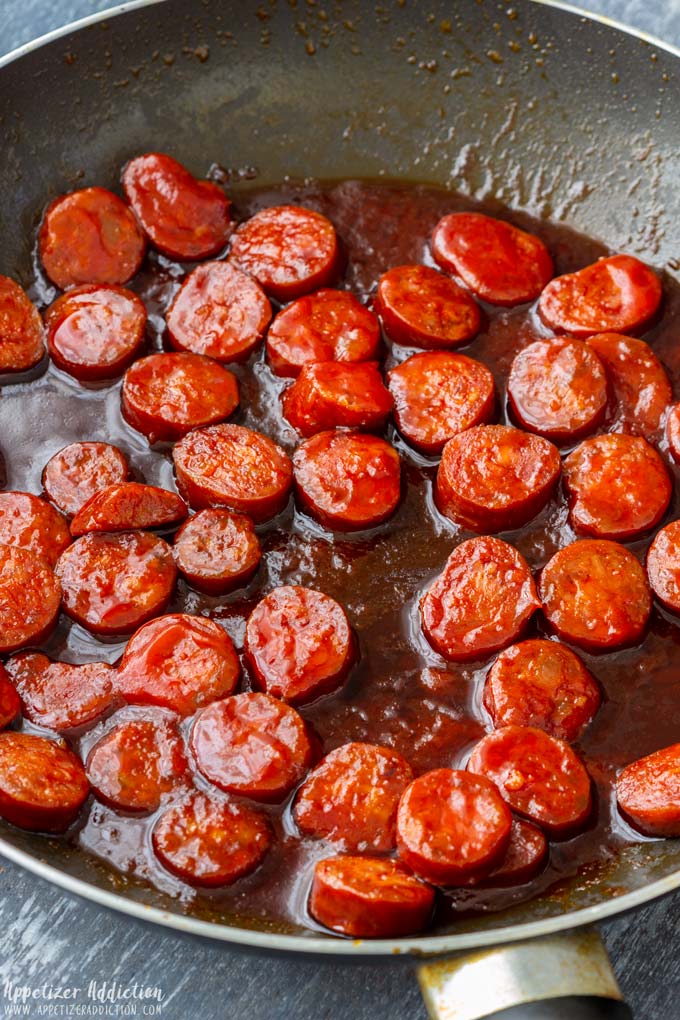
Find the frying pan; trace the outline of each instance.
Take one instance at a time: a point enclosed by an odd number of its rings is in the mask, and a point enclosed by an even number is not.
[[[678,278],[680,199],[680,52],[564,7],[518,0],[511,5],[484,0],[410,2],[302,4],[302,0],[267,4],[265,22],[256,5],[227,0],[142,0],[80,22],[0,60],[0,270],[28,284],[32,276],[31,240],[43,203],[52,195],[94,182],[116,188],[120,165],[133,153],[165,148],[199,173],[210,159],[232,167],[255,165],[260,185],[291,177],[398,177],[432,182],[567,223],[616,249],[636,253]],[[99,862],[58,842],[3,826],[0,853],[71,892],[146,920],[256,949],[328,954],[349,958],[416,957],[427,1006],[433,1018],[621,1018],[629,1016],[592,924],[680,887],[680,841],[644,842],[625,850],[612,865],[594,877],[573,879],[560,892],[423,937],[362,942],[237,926],[231,917],[199,918],[157,891],[130,883],[117,890]]]

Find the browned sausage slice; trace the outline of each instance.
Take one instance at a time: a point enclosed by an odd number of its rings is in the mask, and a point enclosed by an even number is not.
[[[548,857],[549,849],[548,842],[542,830],[535,825],[522,818],[513,818],[510,842],[503,861],[488,875],[476,884],[482,888],[505,888],[525,884],[535,877],[543,868]]]
[[[49,566],[53,569],[62,552],[70,543],[71,539],[67,523],[57,511],[45,501],[29,493],[17,492],[0,492],[0,544],[13,546],[30,552],[41,558]]]
[[[409,265],[391,268],[379,280],[375,303],[388,337],[397,344],[427,348],[451,347],[468,342],[479,332],[481,321],[480,311],[474,299],[452,280],[436,270],[422,265]]]
[[[200,510],[183,524],[176,535],[173,549],[176,563],[180,573],[191,586],[199,591],[212,595],[221,595],[247,585],[258,569],[261,558],[261,547],[252,522],[247,516],[219,508]]]
[[[650,439],[661,427],[664,414],[672,399],[671,385],[667,373],[648,344],[641,340],[612,333],[607,333],[588,338],[588,345],[593,348],[604,365],[614,397],[613,426],[617,431],[630,432]]]
[[[42,482],[46,493],[51,502],[67,516],[74,516],[90,497],[107,486],[126,481],[129,477],[130,471],[125,455],[115,446],[102,442],[75,442],[57,452],[48,462],[43,471]]]
[[[0,653],[11,652],[30,645],[39,645],[53,630],[59,614],[61,591],[58,579],[42,558],[26,550],[0,544]]]
[[[0,373],[26,371],[40,362],[45,352],[44,328],[39,314],[22,288],[10,278],[0,275]]]
[[[648,836],[659,837],[680,837],[680,744],[675,744],[653,753],[628,765],[619,775],[616,784],[616,794],[619,808],[628,821],[639,831]]]
[[[665,425],[665,439],[673,459],[676,463],[680,463],[680,403],[675,403],[670,408],[667,415]]]
[[[188,511],[186,504],[177,494],[159,487],[133,482],[125,482],[120,484],[111,485],[95,493],[80,509],[71,522],[71,534],[76,537],[93,532],[117,532],[166,527],[176,524],[186,518]]]
[[[653,592],[663,605],[672,612],[680,613],[680,521],[673,521],[660,530],[655,537],[647,553],[646,566],[648,578]]]
[[[21,710],[21,702],[18,693],[10,679],[10,675],[4,666],[0,666],[0,729],[4,729],[13,722]]]
[[[103,662],[89,662],[81,665],[52,661],[41,653],[21,653],[12,657],[7,664],[7,670],[21,699],[21,705],[24,716],[37,725],[60,732],[79,728],[94,723],[117,703],[115,684],[116,673],[113,667]]]
[[[0,816],[18,827],[34,831],[57,833],[65,831],[77,816],[89,792],[89,785],[83,768],[77,757],[63,745],[44,737],[21,732],[5,731],[0,734]]]
[[[376,363],[345,364],[333,361],[305,365],[292,386],[285,390],[282,399],[283,415],[301,435],[308,437],[325,430],[341,427],[381,431],[392,408],[392,399],[385,387]]]

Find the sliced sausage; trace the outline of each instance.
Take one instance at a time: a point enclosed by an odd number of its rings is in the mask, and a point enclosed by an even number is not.
[[[488,422],[493,416],[495,403],[494,380],[488,368],[480,362],[461,354],[444,351],[416,353],[387,373],[387,386],[394,400],[394,416],[398,429],[410,445],[425,454],[439,454],[448,440],[466,429]]]
[[[578,656],[568,648],[556,642],[540,639],[530,639],[510,647],[500,654],[492,666],[486,678],[483,701],[496,729],[509,725],[528,726],[541,729],[553,736],[571,742],[576,740],[595,715],[600,705],[601,696],[598,684]]]
[[[577,533],[603,538],[625,540],[637,537],[655,526],[666,512],[672,493],[672,483],[664,462],[654,448],[641,437],[617,434],[607,434],[587,439],[568,456],[564,463],[564,482],[569,501],[569,517],[571,525]]]
[[[152,832],[152,843],[155,854],[166,869],[190,885],[202,887],[217,887],[231,884],[256,869],[263,860],[273,841],[272,831],[266,816],[247,805],[223,800],[214,799],[203,793],[195,792],[182,801],[167,808],[158,820]]]
[[[124,454],[115,446],[102,442],[75,442],[57,452],[48,462],[43,471],[42,483],[49,500],[67,516],[74,516],[89,498],[102,489],[114,484],[125,482],[130,477],[130,470]]]
[[[176,444],[173,451],[173,458],[179,491],[195,510],[213,506],[223,506],[247,514],[257,522],[272,518],[282,511],[287,504],[292,483],[293,469],[289,458],[283,449],[266,436],[243,426],[227,424],[220,424],[194,430]]]
[[[542,320],[552,329],[584,338],[599,333],[609,331],[622,332],[638,330],[654,316],[661,302],[662,290],[660,280],[652,270],[636,258],[622,253],[600,260],[576,272],[557,277],[546,286],[539,299],[538,312]]]
[[[8,277],[0,275],[0,373],[26,371],[40,362],[45,352],[44,326],[38,312],[20,285]]]
[[[225,246],[230,230],[229,200],[218,185],[206,180],[198,180],[178,161],[167,155],[159,153],[147,153],[129,161],[123,171],[122,182],[125,195],[137,218],[154,247],[171,258],[183,260],[198,260],[214,255]]]
[[[234,375],[211,358],[191,353],[164,353],[151,355],[135,362],[125,373],[121,394],[121,408],[123,416],[132,427],[146,436],[151,444],[160,441],[175,441],[194,428],[218,423],[228,418],[239,404],[238,384]]]
[[[522,230],[507,222],[479,213],[455,213],[444,216],[435,227],[431,241],[432,256],[441,268],[458,276],[467,288],[480,298],[493,305],[512,306],[535,300],[552,277],[554,272],[552,260],[543,242],[536,236]]]
[[[556,338],[532,342],[516,356],[512,363],[507,389],[509,403],[512,413],[522,428],[558,443],[570,443],[596,430],[604,418],[607,406],[607,379],[603,365],[594,350],[579,341],[563,338]]]
[[[44,500],[29,493],[19,492],[2,492],[0,496],[0,544],[14,546],[32,553],[41,558],[52,569],[62,553],[71,541],[68,525],[62,516]]]
[[[361,304],[355,296],[349,292],[330,289],[322,289],[294,301],[276,315],[267,334],[266,347],[267,359],[276,376],[296,377],[304,365],[316,362],[332,360],[347,363],[370,361],[377,358],[380,350],[380,326],[376,315]]]
[[[10,675],[4,666],[0,666],[0,729],[4,729],[13,722],[21,710],[21,703],[18,693],[10,679]]]
[[[324,526],[337,531],[361,530],[374,527],[386,520],[397,510],[401,497],[401,465],[399,455],[391,445],[381,438],[363,433],[326,431],[318,434],[301,443],[293,457],[296,496],[301,507]]]
[[[173,548],[176,564],[181,574],[190,585],[199,591],[212,595],[221,595],[247,585],[258,569],[261,558],[261,547],[252,522],[247,516],[219,508],[201,510],[184,524],[176,534]]]
[[[516,641],[539,605],[535,586],[527,563],[518,551],[502,540],[492,537],[476,537],[459,544],[449,557],[443,571],[433,582],[419,602],[423,632],[437,652],[450,661],[461,662],[484,658]]]
[[[108,379],[120,375],[135,358],[143,344],[147,318],[145,306],[137,295],[121,287],[93,285],[86,285],[71,290],[57,299],[46,312],[47,344],[50,356],[57,367],[81,381]]]
[[[214,358],[221,362],[239,362],[247,360],[260,343],[271,318],[271,306],[264,292],[257,282],[231,264],[224,262],[208,262],[197,267],[186,277],[168,310],[166,317],[169,340],[176,349]]]
[[[387,938],[414,934],[426,927],[434,907],[434,890],[414,876],[404,865],[395,860],[362,856],[341,855],[316,862],[308,906],[311,916],[320,924],[337,933],[358,938]]]
[[[5,731],[0,734],[0,816],[12,824],[27,830],[51,833],[64,832],[77,816],[89,793],[89,786],[84,769],[76,756],[62,744],[40,736],[21,732]]]
[[[491,532],[517,528],[531,520],[547,503],[556,486],[561,470],[560,456],[556,447],[546,439],[506,425],[479,425],[456,435],[444,447],[436,478],[435,501],[440,512],[463,526],[476,531]]]
[[[268,294],[277,301],[286,302],[332,283],[340,273],[342,260],[334,225],[324,216],[309,209],[292,205],[264,208],[238,227],[232,238],[229,259],[242,270],[255,278]]]
[[[376,363],[369,362],[350,364],[329,361],[304,365],[293,385],[284,391],[282,398],[283,415],[301,435],[308,437],[325,430],[342,427],[379,431],[383,429],[392,408],[392,398],[386,389]]]
[[[7,670],[20,696],[23,715],[37,725],[60,732],[79,728],[97,721],[118,702],[115,686],[116,670],[105,662],[89,662],[81,665],[52,661],[40,653],[21,653],[12,657],[7,664]]]
[[[635,644],[642,638],[651,610],[651,595],[643,568],[631,552],[612,540],[585,539],[577,541],[558,551],[548,562],[540,575],[539,592],[544,616],[552,628],[560,637],[589,651],[597,652]]]
[[[349,622],[342,606],[329,596],[321,592],[298,586],[283,586],[275,589],[259,602],[248,618],[245,639],[246,656],[258,684],[269,694],[295,704],[308,702],[339,687],[345,679],[356,657],[355,643]]]
[[[422,878],[437,885],[450,886],[485,877],[504,857],[510,843],[512,816],[498,789],[491,781],[464,771],[442,768],[421,775],[408,786],[400,801],[397,818],[397,845],[400,858]]]
[[[144,256],[146,246],[144,237],[131,210],[118,196],[100,187],[91,187],[58,197],[47,207],[39,233],[38,246],[40,260],[49,278],[62,290],[83,284],[124,284],[136,274]]]
[[[188,512],[185,502],[177,494],[159,487],[133,482],[125,482],[120,484],[111,485],[95,493],[80,509],[71,522],[71,534],[76,537],[93,532],[117,532],[141,529],[168,527],[185,519]]]
[[[397,809],[402,795],[414,777],[411,767],[401,755],[387,747],[357,742],[343,745],[330,752],[310,774],[298,792],[293,809],[293,816],[299,830],[305,835],[327,840],[346,852],[369,851],[390,851],[395,847]]]
[[[672,400],[671,384],[665,370],[649,345],[643,341],[613,333],[608,333],[590,337],[587,343],[597,354],[604,366],[611,386],[614,400],[613,415],[613,427],[618,431],[630,432],[649,438],[660,429],[665,411]]]
[[[676,403],[671,406],[666,417],[665,428],[665,439],[672,457],[676,463],[680,463],[680,403]]]
[[[161,612],[170,600],[175,584],[176,572],[171,549],[163,539],[146,532],[125,532],[116,534],[89,534],[77,539],[62,555],[56,566],[56,573],[62,584],[64,610],[75,621],[95,634],[118,635],[130,633],[151,617]]]
[[[647,553],[646,566],[648,579],[655,596],[672,612],[680,613],[680,521],[673,521],[660,530],[655,537]]]
[[[549,735],[540,729],[512,725],[504,727],[486,735],[474,748],[468,764],[468,771],[484,776],[495,784],[513,810],[538,824],[553,838],[566,838],[586,825],[592,811],[591,781],[585,765],[567,743]]]
[[[436,270],[422,265],[408,265],[391,268],[379,278],[375,303],[387,336],[394,342],[401,345],[434,348],[451,347],[468,342],[479,332],[481,321],[480,310],[472,297],[452,280]]]
[[[29,645],[38,645],[50,634],[56,624],[59,613],[61,593],[59,581],[43,559],[26,550],[6,545],[0,545],[0,654],[14,651]]]
[[[118,686],[126,700],[132,704],[155,705],[170,709],[182,716],[187,716],[216,699],[233,694],[240,676],[240,665],[231,639],[220,625],[207,618],[185,614],[170,614],[145,624],[129,639],[119,667]]]
[[[548,841],[540,828],[523,818],[513,818],[510,842],[503,861],[482,880],[473,884],[483,888],[504,888],[525,884],[535,877],[544,867],[549,853]]]
[[[216,702],[201,710],[196,717],[191,733],[191,747],[198,769],[207,780],[224,791],[266,802],[280,802],[304,776],[311,762],[312,749],[304,721],[294,709],[264,693],[248,692]]]
[[[628,765],[619,775],[616,784],[616,792],[618,807],[627,820],[639,831],[645,835],[655,837],[680,837],[680,743],[659,750]]]

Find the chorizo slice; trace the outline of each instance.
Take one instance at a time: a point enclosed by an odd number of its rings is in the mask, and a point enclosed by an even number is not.
[[[304,720],[292,707],[264,693],[247,692],[211,704],[197,714],[191,733],[191,749],[199,771],[210,782],[225,791],[265,802],[280,802],[303,778],[311,762],[312,749]]]
[[[395,848],[397,811],[400,799],[413,779],[412,767],[400,754],[388,748],[366,743],[355,742],[343,745],[330,752],[312,771],[298,792],[293,808],[293,816],[298,828],[304,835],[326,840],[346,852],[368,851],[385,852]]]
[[[340,275],[342,260],[338,240],[334,226],[324,215],[306,208],[292,205],[264,208],[239,226],[232,237],[229,254],[229,260],[256,280],[269,296],[280,302],[286,302],[332,283]]]
[[[21,702],[16,689],[10,678],[10,675],[4,666],[0,666],[0,729],[4,729],[12,723],[21,711]]]
[[[237,378],[228,370],[211,358],[191,353],[163,353],[150,355],[135,362],[125,373],[121,394],[121,408],[123,416],[132,427],[146,436],[151,444],[160,441],[174,441],[181,438],[192,429],[218,423],[230,417],[240,402]]]
[[[192,886],[212,888],[229,885],[255,870],[265,857],[273,841],[271,826],[266,816],[248,805],[213,798],[201,792],[194,792],[180,802],[170,806],[161,814],[152,831],[152,845],[157,858],[167,870]]]
[[[122,183],[125,195],[134,213],[153,246],[170,258],[182,260],[199,260],[216,254],[225,246],[230,230],[230,203],[221,188],[213,182],[196,179],[180,162],[165,154],[152,152],[138,156],[128,162],[122,174]]]
[[[166,322],[170,343],[178,350],[211,357],[225,363],[246,361],[261,342],[271,318],[271,305],[259,284],[230,263],[211,261],[198,266],[185,279],[167,311]]]
[[[649,438],[661,428],[664,413],[672,400],[672,389],[667,373],[649,345],[641,340],[612,333],[591,336],[587,343],[597,354],[605,368],[613,394],[612,425],[616,431],[630,432]]]
[[[672,494],[672,483],[662,458],[646,440],[640,437],[620,434],[605,434],[585,440],[565,459],[563,467],[565,488],[568,496],[570,522],[576,533],[602,538],[625,540],[635,538],[656,526],[667,510]]]
[[[609,331],[622,332],[639,330],[656,314],[662,299],[661,281],[650,268],[632,255],[618,254],[600,260],[578,271],[555,278],[545,288],[538,301],[538,312],[543,322],[555,331],[569,333],[582,338]]]
[[[5,731],[0,734],[0,817],[14,825],[27,830],[49,833],[60,833],[66,830],[76,818],[89,793],[89,786],[84,769],[77,757],[63,745],[45,737],[22,732]]]
[[[580,658],[567,647],[556,642],[540,639],[531,639],[512,646],[501,653],[491,667],[485,682],[483,701],[496,729],[509,725],[529,726],[543,730],[551,735],[569,742],[576,740],[595,715],[601,703],[601,695],[599,686]]]
[[[479,425],[453,436],[444,447],[435,483],[435,502],[441,513],[463,526],[475,531],[492,532],[518,528],[536,516],[549,500],[560,476],[561,464],[558,449],[546,439],[506,425]]]
[[[21,700],[21,706],[24,717],[37,725],[59,732],[77,729],[96,722],[117,704],[118,698],[116,691],[116,670],[105,662],[90,662],[79,665],[63,662],[52,661],[42,653],[19,653],[8,660],[7,669]]]
[[[294,704],[309,702],[339,687],[345,679],[356,658],[356,645],[349,622],[342,606],[329,596],[319,591],[298,586],[283,586],[275,589],[259,602],[248,618],[245,639],[246,658],[258,685],[269,694]]]
[[[78,538],[61,556],[55,569],[62,586],[63,610],[75,621],[95,634],[122,635],[131,632],[164,609],[172,596],[176,577],[176,571],[170,546],[161,538],[147,532],[124,532],[116,534],[92,533]]]
[[[387,336],[395,343],[406,346],[415,346],[428,349],[445,348],[467,343],[478,333],[481,325],[481,313],[474,299],[451,279],[434,269],[421,265],[408,265],[391,268],[379,278],[375,304]]]
[[[38,250],[41,263],[50,280],[62,290],[83,284],[124,284],[136,274],[144,257],[146,246],[145,238],[131,210],[118,196],[100,187],[90,187],[58,197],[47,207],[39,233]]]
[[[260,544],[251,519],[242,514],[237,514],[225,509],[214,508],[200,511],[185,522],[176,534],[173,549],[176,564],[182,577],[195,589],[210,595],[221,595],[247,585],[257,571],[262,556]]]
[[[227,424],[220,424],[194,430],[176,444],[173,451],[173,458],[179,491],[194,510],[215,506],[222,506],[249,515],[255,522],[262,522],[275,516],[285,508],[292,484],[293,468],[289,458],[283,449],[263,434],[242,426]]]
[[[57,622],[60,607],[61,591],[59,580],[43,559],[32,552],[9,545],[0,545],[0,653],[12,652],[28,645],[38,645],[49,636]]]
[[[285,390],[282,396],[283,415],[296,431],[306,437],[338,426],[379,432],[383,429],[392,408],[392,398],[384,385],[377,364],[368,362],[350,364],[329,361],[304,365],[292,386]]]
[[[394,401],[394,418],[399,431],[409,444],[424,454],[435,455],[441,453],[445,443],[455,435],[469,428],[489,422],[494,412],[495,392],[493,375],[485,365],[464,355],[445,351],[416,353],[387,373],[387,385]]]
[[[680,521],[673,521],[660,530],[655,537],[648,550],[646,561],[647,574],[653,593],[666,608],[675,613],[680,613]]]
[[[510,842],[503,861],[482,880],[473,884],[483,888],[504,888],[526,884],[541,872],[546,863],[549,852],[549,846],[545,835],[540,828],[522,818],[513,818]]]
[[[552,736],[539,729],[512,725],[501,728],[485,736],[473,749],[468,765],[469,772],[484,776],[495,784],[512,809],[540,826],[553,838],[565,838],[584,828],[592,813],[591,779],[582,761],[567,743]]]
[[[616,795],[619,809],[629,823],[642,834],[653,837],[676,837],[680,835],[680,743],[659,750],[628,765],[619,775],[616,782]]]
[[[170,614],[147,623],[134,633],[128,642],[119,667],[118,687],[128,703],[165,707],[184,717],[215,700],[233,694],[240,677],[240,664],[230,637],[219,624],[207,618],[185,614]]]
[[[572,543],[559,551],[550,559],[541,572],[538,589],[544,615],[551,628],[562,638],[588,651],[597,652],[636,644],[641,640],[651,611],[651,595],[643,568],[631,552],[615,542],[602,539],[584,539]]]
[[[0,496],[0,544],[14,546],[32,553],[42,559],[52,569],[62,553],[70,543],[71,539],[67,523],[61,515],[43,499],[29,493],[19,492],[2,492]]]
[[[393,515],[401,499],[401,463],[397,451],[382,438],[362,433],[324,431],[302,442],[293,456],[296,497],[302,509],[324,526],[332,530],[349,531],[373,528]]]
[[[117,532],[167,527],[175,525],[186,518],[188,511],[185,502],[177,494],[159,487],[133,482],[125,482],[108,486],[95,493],[80,509],[72,520],[70,528],[72,536],[77,537],[94,532]]]
[[[49,500],[66,516],[71,517],[97,492],[111,485],[128,481],[130,470],[125,456],[118,447],[104,442],[75,442],[57,452],[48,462],[43,471],[42,484]]]
[[[516,549],[498,538],[484,536],[470,539],[457,546],[449,557],[443,571],[433,582],[420,600],[421,623],[426,637],[436,651],[449,661],[462,662],[484,658],[516,641],[539,606],[535,585],[526,561]]]
[[[425,928],[433,911],[435,895],[434,890],[416,877],[402,864],[396,860],[363,856],[342,855],[316,862],[308,906],[310,915],[320,924],[336,933],[359,938],[387,938],[414,934]]]
[[[673,459],[676,463],[680,463],[680,403],[675,403],[669,408],[665,423],[665,439],[670,453]]]
[[[361,304],[357,298],[349,292],[324,288],[295,300],[277,314],[268,331],[266,342],[267,359],[274,373],[283,377],[296,377],[304,365],[322,361],[335,361],[353,363],[375,360],[379,355],[381,341],[379,321],[373,312]]]
[[[543,242],[536,236],[520,229],[509,223],[480,213],[455,213],[444,216],[438,223],[432,234],[431,249],[434,259],[442,269],[457,276],[469,290],[479,298],[493,305],[512,306],[532,301],[538,296],[552,277],[554,272],[552,260]]]
[[[20,372],[26,371],[39,363],[45,354],[45,342],[44,329],[41,317],[23,289],[13,280],[0,274],[0,373]]]
[[[420,877],[439,886],[452,886],[484,877],[503,860],[510,843],[512,815],[499,790],[490,780],[465,771],[443,768],[425,773],[413,781],[405,791],[399,804],[397,818],[397,842],[399,857]]]

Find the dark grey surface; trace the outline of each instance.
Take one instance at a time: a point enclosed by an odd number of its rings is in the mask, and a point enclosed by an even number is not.
[[[422,1020],[424,1012],[409,966],[340,966],[334,964],[246,955],[214,943],[192,940],[118,916],[69,897],[19,869],[6,864],[0,875],[0,998],[6,981],[38,989],[43,985],[86,988],[90,981],[117,983],[121,986],[160,986],[165,999],[161,1016],[168,1020],[198,1016],[206,1019],[244,1016],[251,1020],[287,1018],[372,1018],[380,1014],[399,1020]],[[680,919],[680,897],[676,896],[605,927],[605,934],[622,985],[634,1009],[636,1020],[670,1020],[679,1015],[680,974],[673,934]],[[109,6],[109,2],[80,0],[56,4],[51,0],[1,0],[2,27],[0,53],[58,25]],[[680,44],[680,0],[593,0],[590,7]],[[45,997],[36,1004],[24,1016],[44,1015]],[[74,1001],[86,1001],[83,992]]]

